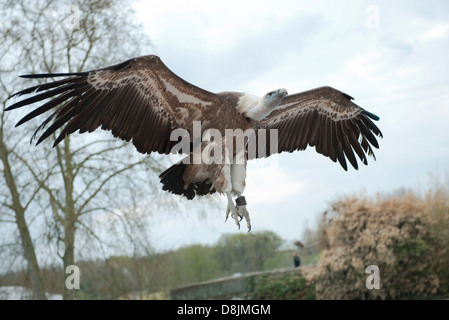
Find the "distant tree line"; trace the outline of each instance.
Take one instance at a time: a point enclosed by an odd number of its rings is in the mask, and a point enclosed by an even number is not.
[[[185,246],[175,250],[143,256],[113,256],[103,260],[88,260],[76,262],[80,272],[80,289],[75,291],[75,299],[118,299],[134,292],[133,298],[145,298],[148,293],[163,291],[167,293],[171,289],[191,284],[233,275],[233,274],[267,270],[281,267],[285,267],[285,260],[278,253],[279,246],[284,242],[277,234],[271,231],[240,234],[225,234],[213,245],[193,245]],[[43,268],[42,273],[48,293],[61,293],[61,284],[65,281],[60,265],[48,268]],[[31,286],[29,272],[25,270],[22,272],[12,272],[0,276],[0,285],[10,285]]]

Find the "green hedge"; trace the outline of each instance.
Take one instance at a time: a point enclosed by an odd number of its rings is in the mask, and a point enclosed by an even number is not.
[[[250,295],[250,299],[263,300],[315,300],[315,288],[313,284],[309,285],[299,269],[298,272],[289,273],[281,275],[262,275],[254,285],[254,288]]]

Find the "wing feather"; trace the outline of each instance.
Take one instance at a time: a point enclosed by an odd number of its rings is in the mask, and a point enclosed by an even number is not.
[[[328,152],[327,156],[332,160],[335,161],[334,159],[336,159],[334,150],[333,145],[332,126],[333,122],[328,118],[326,120],[326,137],[325,135],[326,143],[326,148]]]
[[[357,170],[358,168],[357,160],[356,159],[349,140],[348,133],[346,127],[344,123],[340,124],[342,130],[343,136],[343,144],[342,142],[344,153],[346,157],[354,168]]]
[[[357,132],[358,132],[355,125],[350,121],[345,121],[346,129],[347,127],[348,138],[351,145],[353,149],[356,153],[361,161],[366,165],[367,165],[367,159],[363,150],[360,145],[359,141],[358,140],[358,135],[360,134],[357,134],[357,138],[355,134]]]
[[[377,141],[375,137],[371,131],[365,124],[362,120],[358,124],[362,134],[375,148],[379,148],[378,142]]]
[[[296,134],[292,134],[293,138],[292,141],[292,145],[295,146],[295,150],[299,150],[300,149],[299,147],[300,139],[300,135]],[[295,128],[300,128],[301,130],[302,123],[304,118],[299,117],[296,119]]]
[[[320,128],[322,128],[322,130],[319,130],[318,136],[319,136],[317,143],[317,150],[320,149],[322,154],[325,156],[328,156],[328,151],[326,147],[327,143],[326,139],[327,119],[325,116],[321,115]]]
[[[330,87],[323,87],[285,97],[281,102],[279,107],[257,125],[257,129],[264,129],[269,128],[278,129],[279,152],[306,149],[308,145],[314,147],[317,152],[329,158],[334,162],[338,161],[343,168],[347,170],[347,159],[354,168],[358,169],[356,154],[362,163],[367,164],[367,154],[375,159],[373,148],[380,148],[376,137],[383,137],[381,132],[371,119],[378,121],[379,117],[363,109],[352,102],[353,98],[350,96]]]
[[[28,114],[19,121],[16,125],[17,126],[18,126],[36,117],[37,116],[50,110],[56,106],[64,102],[68,99],[72,97],[77,93],[72,91],[70,92],[64,93],[41,106]]]
[[[299,135],[300,141],[297,147],[301,150],[305,150],[307,147],[308,141],[308,137],[310,129],[312,118],[314,114],[313,112],[308,112],[310,113],[305,113],[301,118],[305,119],[301,123],[302,127],[304,128],[302,132],[300,130]],[[301,130],[301,127],[298,129]]]
[[[287,122],[285,127],[284,130],[287,133],[283,135],[287,138],[283,142],[286,147],[286,151],[291,152],[295,151],[294,150],[292,147],[292,145],[290,142],[291,139],[294,139],[294,135],[291,134],[294,127],[295,118],[289,118]]]
[[[306,147],[306,142],[302,143],[302,139],[300,138],[305,137],[303,136],[307,134],[305,132],[307,128],[306,123],[307,125],[307,117],[308,115],[303,116],[305,117],[297,117],[299,118],[298,125],[298,129],[299,131],[297,135],[296,134],[295,145],[296,145],[298,150],[304,150]]]
[[[317,110],[314,110],[310,124],[309,135],[309,145],[312,146],[316,146],[317,141],[318,139],[318,135],[319,125],[321,121],[321,117]]]
[[[341,123],[336,123],[336,130],[337,142],[339,151],[337,154],[337,159],[345,171],[347,171],[347,165],[344,154],[344,147],[343,142],[344,144],[344,138],[343,133],[341,127]]]

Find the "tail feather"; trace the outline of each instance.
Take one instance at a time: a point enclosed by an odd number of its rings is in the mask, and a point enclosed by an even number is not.
[[[200,196],[214,193],[215,189],[211,190],[212,184],[205,181],[201,182],[194,183],[190,183],[188,187],[184,188],[185,182],[184,184],[183,176],[187,165],[181,161],[172,166],[166,170],[159,176],[160,180],[163,185],[163,190],[176,194],[185,196],[189,200],[193,199],[196,195]]]

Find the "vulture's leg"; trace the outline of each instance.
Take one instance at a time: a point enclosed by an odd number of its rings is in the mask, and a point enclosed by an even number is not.
[[[239,215],[237,208],[234,204],[232,198],[230,191],[229,193],[226,193],[227,198],[228,200],[228,204],[226,212],[226,216],[225,220],[226,222],[229,216],[229,213],[231,213],[231,217],[235,220],[236,224],[240,230],[240,224],[241,218],[239,219],[240,216]]]
[[[236,205],[239,217],[240,217],[240,220],[244,218],[245,218],[247,225],[248,229],[248,233],[251,229],[251,225],[249,213],[247,209],[246,208],[246,201],[245,197],[240,194],[242,193],[237,193],[238,197],[236,200]]]
[[[236,212],[238,213],[232,216],[238,225],[241,223],[239,223],[244,217],[246,220],[248,229],[248,233],[251,229],[251,226],[249,214],[246,208],[246,202],[245,198],[242,194],[245,187],[246,169],[246,161],[244,153],[238,154],[235,159],[233,164],[231,164],[231,175],[233,194],[237,195],[236,202]],[[234,206],[232,202],[231,194],[227,194],[228,198],[228,210]]]

